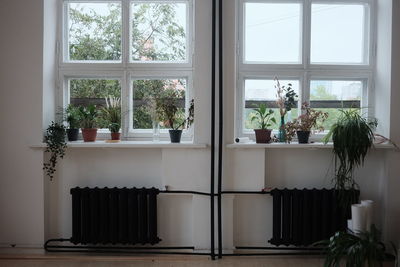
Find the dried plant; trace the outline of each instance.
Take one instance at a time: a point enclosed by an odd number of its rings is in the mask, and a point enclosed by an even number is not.
[[[289,122],[285,125],[286,135],[286,139],[288,143],[290,143],[297,131],[310,131],[314,129],[318,131],[322,131],[325,129],[322,125],[324,121],[328,118],[329,114],[326,112],[318,111],[314,109],[310,108],[309,103],[305,102],[302,105],[303,114],[298,117],[291,122]]]
[[[181,92],[180,90],[167,89],[163,91],[163,97],[159,99],[156,103],[156,109],[157,115],[160,120],[164,121],[164,124],[174,130],[177,130],[190,127],[194,120],[194,99],[191,100],[188,115],[185,119],[185,113],[183,108],[179,107],[178,102],[183,96],[181,95],[185,92]]]
[[[274,79],[276,83],[275,87],[277,92],[277,98],[276,102],[279,108],[281,117],[284,117],[287,113],[289,111],[293,108],[296,107],[296,103],[295,98],[299,96],[295,93],[295,92],[292,87],[292,84],[290,83],[286,86],[281,86],[279,81],[277,77],[274,78],[276,79]]]

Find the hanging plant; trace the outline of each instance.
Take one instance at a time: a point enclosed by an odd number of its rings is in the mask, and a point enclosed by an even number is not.
[[[334,181],[336,189],[340,190],[351,189],[355,189],[357,185],[353,177],[355,169],[363,165],[366,156],[369,150],[373,146],[374,136],[374,130],[377,125],[377,119],[368,119],[361,116],[359,110],[355,109],[350,110],[341,110],[341,115],[335,124],[331,128],[329,132],[325,137],[323,141],[326,143],[332,138],[333,144],[333,152],[336,156],[335,167],[336,171]]]
[[[49,176],[51,181],[53,179],[56,168],[58,158],[63,158],[65,151],[67,147],[67,144],[65,140],[66,134],[66,127],[63,125],[58,123],[52,122],[46,130],[46,134],[44,138],[44,142],[46,143],[46,148],[45,152],[50,152],[51,154],[49,161],[44,163],[43,168],[48,176]]]

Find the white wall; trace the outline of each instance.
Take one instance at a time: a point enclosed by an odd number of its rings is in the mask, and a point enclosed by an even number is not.
[[[1,124],[0,139],[1,154],[0,167],[1,172],[0,181],[0,244],[5,245],[14,244],[34,246],[42,245],[44,238],[43,174],[42,169],[43,155],[41,151],[36,151],[29,148],[30,144],[37,143],[42,140],[43,55],[43,1],[39,0],[24,1],[20,0],[5,0],[1,2],[0,15],[0,100],[0,120]]]
[[[153,186],[161,188],[167,184],[176,189],[209,190],[209,149],[69,149],[53,182],[45,178],[45,193],[43,188],[42,151],[31,149],[29,145],[39,143],[42,137],[42,125],[46,125],[51,120],[54,108],[51,101],[54,97],[52,72],[54,41],[54,13],[43,15],[43,0],[3,0],[0,12],[0,90],[0,120],[3,126],[0,135],[1,144],[0,213],[0,244],[6,246],[10,244],[41,246],[44,240],[51,237],[69,237],[71,233],[70,219],[71,209],[69,189],[75,186]],[[288,149],[284,150],[250,150],[224,149],[224,189],[259,189],[264,186],[281,187],[326,187],[330,185],[332,157],[329,149],[313,150]],[[400,210],[398,167],[399,157],[397,153],[380,150],[370,154],[364,167],[357,174],[363,198],[371,198],[377,202],[376,222],[383,227],[387,239],[399,240]],[[209,199],[201,196],[184,195],[180,196],[161,196],[159,202],[159,233],[164,245],[194,245],[199,249],[207,248],[209,244]],[[265,245],[271,234],[271,203],[267,196],[224,196],[224,248],[231,248],[235,245]],[[231,143],[234,137],[235,78],[235,31],[233,0],[224,0],[225,29],[224,34],[224,86],[225,122],[224,143]],[[390,136],[399,142],[398,108],[400,71],[399,60],[393,60],[391,78],[382,79],[383,83],[391,79],[391,85],[381,85],[385,93],[376,95],[391,95],[390,114],[388,110],[388,98],[385,97],[379,117],[390,117]],[[209,142],[209,80],[195,79],[197,103],[205,108],[197,112],[199,142]],[[197,68],[205,68],[210,71],[210,58],[200,55],[210,53],[211,0],[199,10],[196,20],[205,19],[206,23],[198,30],[203,46],[197,47],[201,53],[195,60]],[[383,35],[389,43],[393,37],[393,59],[399,59],[400,35],[394,26],[392,36]],[[395,1],[393,19],[395,25],[400,25],[400,16],[399,4]],[[45,6],[51,10],[56,0],[45,0]],[[381,25],[381,31],[390,30],[390,23]],[[381,60],[383,66],[388,62]]]

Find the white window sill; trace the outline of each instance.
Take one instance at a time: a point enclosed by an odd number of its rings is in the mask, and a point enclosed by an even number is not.
[[[155,142],[151,141],[121,141],[117,143],[108,143],[104,141],[89,142],[77,141],[72,142],[67,142],[68,148],[144,148],[167,149],[187,148],[194,149],[200,149],[207,148],[207,144],[196,144],[192,142],[170,143],[172,142],[166,141]],[[40,144],[34,145],[29,146],[32,148],[47,148],[45,143]]]
[[[312,143],[306,144],[300,144],[296,142],[293,142],[289,144],[285,143],[258,144],[254,142],[251,142],[247,143],[239,143],[229,144],[226,146],[227,148],[238,149],[308,149],[312,150],[321,149],[332,149],[333,147],[333,143],[323,144],[325,143],[319,142]],[[374,144],[374,147],[378,149],[395,149],[395,148],[392,144],[388,143],[384,143],[380,144]]]

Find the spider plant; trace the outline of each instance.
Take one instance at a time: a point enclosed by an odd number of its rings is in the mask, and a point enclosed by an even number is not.
[[[106,125],[112,134],[113,133],[118,133],[121,127],[121,111],[120,98],[119,98],[111,96],[105,98],[106,103],[106,107],[102,108],[101,112]]]
[[[354,180],[354,170],[364,164],[364,160],[369,150],[373,146],[374,136],[374,130],[377,125],[377,120],[364,118],[357,109],[352,109],[350,110],[340,110],[341,114],[337,122],[333,125],[328,133],[323,140],[325,144],[332,138],[333,144],[333,152],[336,157],[335,164],[335,171],[336,171],[334,179],[335,188],[340,190],[353,189],[357,186]]]
[[[386,249],[384,244],[381,240],[381,233],[373,224],[370,231],[361,232],[356,235],[351,233],[343,232],[337,232],[328,240],[324,240],[316,243],[315,245],[323,245],[326,249],[326,256],[324,266],[327,267],[339,267],[342,260],[345,260],[345,267],[362,267],[366,266],[371,267],[382,266],[382,262],[385,260],[390,259],[386,253]]]
[[[274,125],[276,122],[275,118],[273,117],[272,116],[274,112],[272,109],[267,109],[267,108],[266,104],[261,103],[263,104],[260,104],[255,108],[252,110],[254,111],[251,116],[251,122],[256,122],[259,126],[258,130],[259,129],[266,129],[271,126],[272,126],[272,122]]]

